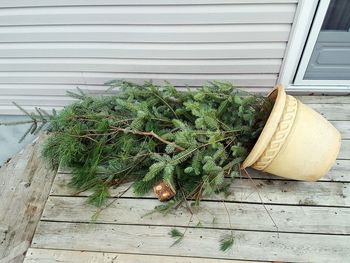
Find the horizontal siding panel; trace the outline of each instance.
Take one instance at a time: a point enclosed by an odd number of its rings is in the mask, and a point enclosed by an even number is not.
[[[187,74],[194,73],[220,73],[218,74],[232,73],[236,74],[241,73],[278,73],[281,65],[281,59],[259,59],[237,60],[169,60],[125,59],[66,59],[62,58],[58,59],[48,58],[50,59],[4,59],[0,60],[0,71],[4,72],[19,71],[47,71],[48,68],[52,71],[87,72],[119,72],[142,73],[182,73]]]
[[[0,114],[20,114],[19,110],[11,104],[12,99],[30,109],[37,105],[49,109],[54,106],[59,109],[73,100],[65,96],[66,90],[73,90],[78,86],[93,94],[101,93],[106,90],[105,82],[115,79],[124,79],[140,83],[151,80],[157,84],[163,84],[165,80],[179,87],[189,86],[198,87],[209,81],[216,80],[229,81],[250,91],[265,92],[276,84],[298,1],[293,0],[127,0],[1,0],[0,8]]]
[[[2,0],[0,4],[0,7],[21,7],[60,6],[72,6],[99,5],[195,5],[218,4],[233,4],[262,3],[297,3],[299,0],[53,0],[49,1],[45,0]]]
[[[36,106],[40,107],[44,106],[51,107],[60,107],[65,106],[75,101],[76,100],[68,96],[1,96],[0,94],[0,106],[15,106],[11,104],[13,103],[11,102],[16,102],[16,103],[22,106]]]
[[[209,81],[216,80],[229,81],[233,82],[236,86],[253,86],[270,87],[276,84],[277,74],[156,74],[124,73],[102,73],[56,72],[0,72],[0,84],[8,84],[12,83],[21,84],[67,84],[78,85],[83,84],[100,85],[114,79],[124,79],[132,81],[141,82],[152,80],[156,84],[164,84],[165,79],[177,86],[200,86]]]
[[[295,4],[234,4],[230,5],[194,5],[158,6],[87,6],[53,7],[21,8],[10,8],[0,9],[0,25],[51,25],[92,24],[137,24],[141,25],[148,24],[159,24],[163,25],[170,24],[229,24],[236,23],[240,24],[245,23],[292,23],[296,7]]]
[[[7,96],[15,98],[22,95],[30,96],[35,95],[42,95],[44,94],[48,96],[61,96],[65,95],[67,90],[72,91],[76,90],[78,85],[68,85],[62,84],[64,85],[50,84],[0,84],[0,92],[1,96]],[[79,85],[79,88],[83,89],[89,93],[93,94],[100,93],[104,93],[108,87],[104,85],[87,85],[81,84],[83,85]]]
[[[60,98],[65,95],[66,95],[66,91],[76,91],[77,86],[89,94],[105,94],[109,86],[101,85],[73,85],[65,84],[67,85],[47,84],[0,84],[0,100],[5,102],[8,98],[8,105],[10,105],[12,101],[16,101],[19,97],[22,101],[26,98],[33,98],[37,96],[47,96],[47,99],[59,97]],[[269,87],[259,87],[249,86],[251,87],[241,88],[247,91],[266,93],[272,89]],[[176,87],[182,89],[185,87]],[[44,100],[42,98],[37,101]]]
[[[176,25],[161,26],[111,25],[94,25],[84,26],[80,25],[60,26],[52,26],[0,27],[0,43],[23,42],[121,42],[136,42],[141,43],[148,42],[157,43],[161,42],[174,43],[206,42],[210,43],[231,42],[275,42],[288,41],[289,32],[291,28],[291,24],[255,24],[253,25],[188,25],[184,26]]]
[[[68,58],[134,58],[165,59],[211,59],[254,58],[282,58],[286,47],[286,42],[269,42],[267,43],[176,43],[116,43],[14,43],[4,43],[0,44],[0,57],[5,58],[27,58],[31,57],[42,58],[48,57],[55,58],[59,58],[63,57]]]
[[[0,111],[1,115],[24,115],[18,108],[12,105],[6,106],[0,105]],[[53,108],[58,111],[63,109],[63,107],[56,107],[50,106],[48,107],[39,107],[42,109],[48,112],[49,113],[51,113]],[[33,112],[35,110],[34,107],[36,106],[23,106],[22,108],[29,112]]]

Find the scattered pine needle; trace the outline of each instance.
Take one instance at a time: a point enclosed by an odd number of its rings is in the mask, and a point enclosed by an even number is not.
[[[169,234],[172,238],[176,239],[171,245],[170,247],[174,246],[179,243],[181,242],[181,241],[184,237],[184,233],[181,233],[178,229],[174,228],[173,227],[169,233]]]
[[[222,239],[220,241],[220,250],[224,252],[229,251],[227,250],[232,249],[234,242],[234,237],[231,233],[231,235],[226,236]]]

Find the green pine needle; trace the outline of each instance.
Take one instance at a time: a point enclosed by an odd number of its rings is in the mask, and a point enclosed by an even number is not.
[[[172,238],[176,238],[183,237],[183,233],[181,233],[178,229],[174,228],[173,227],[169,233],[169,234]]]
[[[103,184],[100,184],[95,187],[93,194],[89,196],[89,203],[93,204],[98,207],[100,207],[105,203],[106,199],[110,196],[109,191],[107,186]]]
[[[224,252],[225,252],[230,249],[232,249],[234,242],[234,237],[232,233],[231,235],[227,236],[220,240],[220,250]]]
[[[174,239],[176,240],[171,244],[171,246],[170,247],[174,246],[181,242],[184,237],[184,234],[180,232],[180,231],[175,228],[172,228],[170,232],[169,233],[170,236]]]

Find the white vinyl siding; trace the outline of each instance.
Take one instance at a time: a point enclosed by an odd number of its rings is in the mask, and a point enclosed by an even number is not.
[[[72,101],[64,95],[66,90],[72,90],[77,86],[95,93],[105,90],[104,83],[113,79],[126,79],[136,81],[152,80],[156,83],[163,83],[164,79],[178,86],[199,86],[210,80],[226,80],[249,89],[261,91],[274,85],[279,74],[298,0],[131,0],[1,0],[0,5],[0,114],[17,114],[18,110],[10,104],[15,101],[27,108],[35,106],[59,108]]]

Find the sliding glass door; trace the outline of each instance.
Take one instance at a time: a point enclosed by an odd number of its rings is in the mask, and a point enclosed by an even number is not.
[[[298,70],[295,80],[295,85],[319,85],[350,86],[350,0],[321,0],[318,7],[308,39]]]

